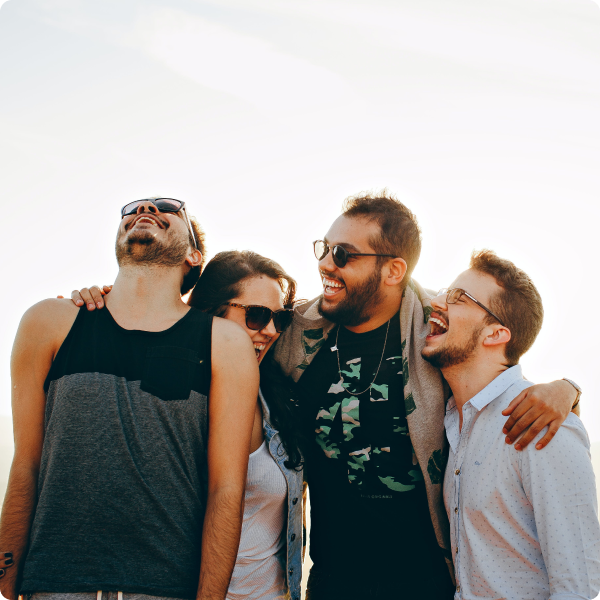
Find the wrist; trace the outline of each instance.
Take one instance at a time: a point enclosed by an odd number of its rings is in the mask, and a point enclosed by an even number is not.
[[[563,380],[570,384],[576,391],[577,393],[576,398],[571,408],[571,410],[578,406],[582,394],[582,390],[580,386],[573,381],[567,378],[563,378]]]

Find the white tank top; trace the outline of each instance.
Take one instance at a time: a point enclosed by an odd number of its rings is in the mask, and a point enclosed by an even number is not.
[[[227,600],[271,600],[284,598],[287,592],[285,573],[285,565],[287,505],[287,485],[285,477],[269,452],[265,440],[262,445],[249,456],[248,472],[245,495],[243,522],[239,549],[232,577],[227,594]]]

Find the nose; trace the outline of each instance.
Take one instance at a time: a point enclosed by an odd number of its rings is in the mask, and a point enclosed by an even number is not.
[[[442,312],[447,312],[448,307],[447,302],[447,293],[441,293],[431,299],[431,304],[434,310],[438,310]]]
[[[274,336],[278,335],[276,329],[274,325],[273,319],[271,319],[267,325],[261,330],[261,333],[270,337],[274,337]]]
[[[143,201],[137,208],[137,215],[142,214],[145,212],[156,214],[159,212],[155,205],[152,202],[148,201]]]
[[[327,254],[319,261],[318,266],[319,264],[319,269],[325,272],[333,272],[337,267],[333,261],[332,250],[331,247]]]

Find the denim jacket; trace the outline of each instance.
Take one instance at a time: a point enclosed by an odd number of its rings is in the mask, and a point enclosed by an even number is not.
[[[287,528],[285,532],[287,545],[286,570],[286,576],[289,600],[300,600],[300,588],[302,571],[303,521],[303,475],[301,470],[288,469],[284,464],[288,457],[280,438],[279,432],[274,428],[270,421],[270,412],[262,394],[259,390],[259,397],[262,405],[263,415],[263,425],[266,444],[273,459],[279,467],[287,482]]]

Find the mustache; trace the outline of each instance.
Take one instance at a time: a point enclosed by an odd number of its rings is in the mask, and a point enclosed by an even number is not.
[[[153,218],[157,221],[162,225],[165,230],[169,227],[169,222],[165,219],[161,218],[159,215],[151,214],[140,214],[130,221],[125,227],[125,231],[127,231],[140,219],[138,218],[147,217]]]

